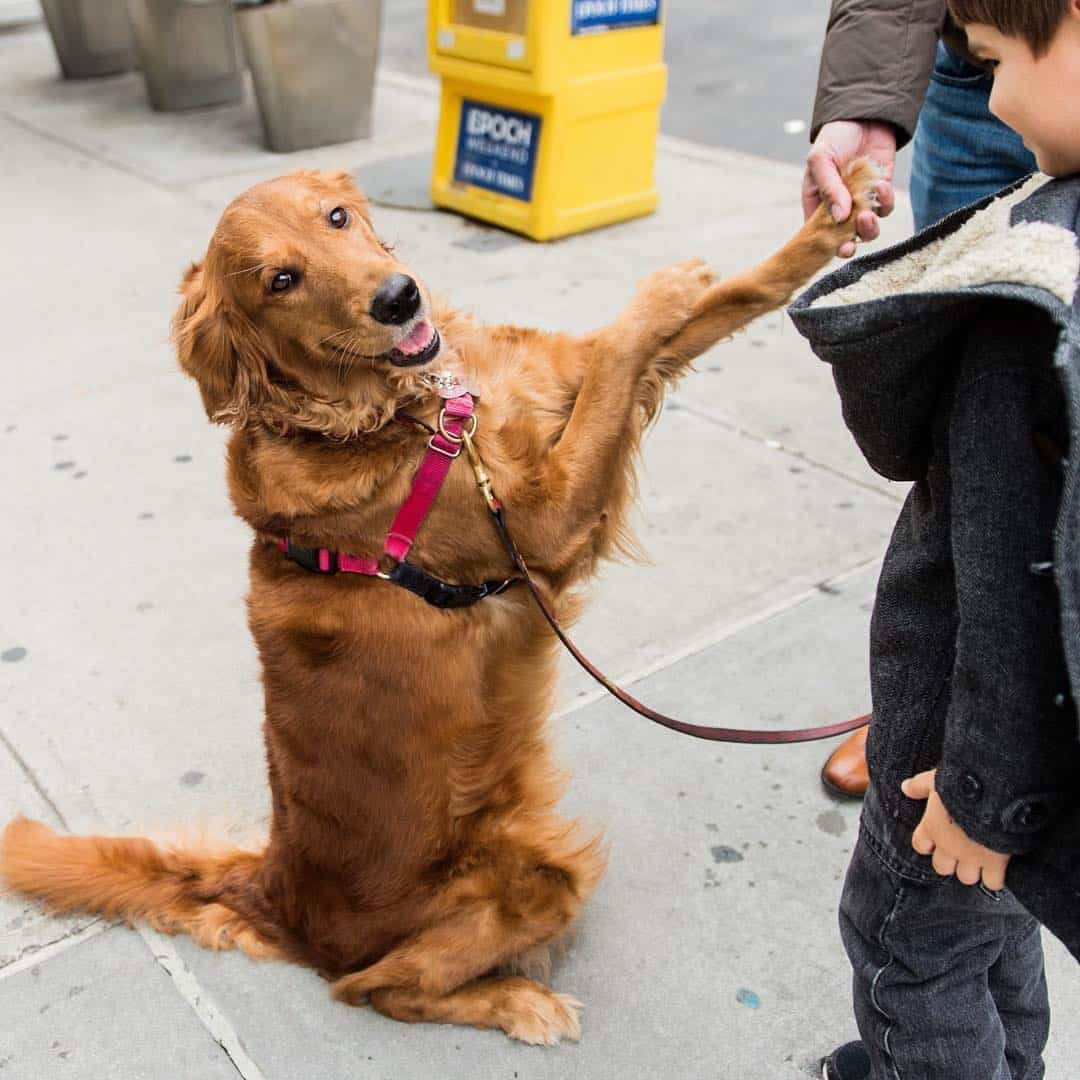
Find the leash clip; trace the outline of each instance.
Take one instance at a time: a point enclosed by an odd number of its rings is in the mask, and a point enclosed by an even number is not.
[[[475,475],[478,486],[490,511],[494,514],[500,510],[500,504],[494,493],[491,480],[487,473],[478,451],[473,441],[473,437],[476,427],[475,422],[471,430],[463,429],[462,434],[462,439]]]

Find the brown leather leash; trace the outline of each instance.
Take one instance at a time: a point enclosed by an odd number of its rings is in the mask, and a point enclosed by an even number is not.
[[[866,716],[830,725],[810,728],[768,731],[700,725],[677,720],[653,709],[639,701],[612,681],[583,655],[560,625],[539,587],[533,578],[508,529],[503,508],[493,491],[491,483],[473,441],[472,431],[462,431],[462,439],[494,525],[511,560],[529,589],[536,603],[559,640],[584,670],[622,703],[643,717],[668,729],[696,738],[710,741],[745,744],[785,744],[811,742],[849,733],[866,724],[870,718]]]

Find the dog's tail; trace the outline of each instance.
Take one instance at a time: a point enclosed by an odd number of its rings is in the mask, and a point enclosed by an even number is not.
[[[223,852],[180,846],[164,848],[147,839],[59,835],[40,822],[18,817],[9,824],[0,839],[0,887],[39,900],[54,914],[85,912],[132,923],[140,920],[166,933],[187,933],[200,944],[215,949],[238,947],[253,956],[273,956],[279,952],[273,924],[245,907],[263,858],[262,853],[236,850]]]

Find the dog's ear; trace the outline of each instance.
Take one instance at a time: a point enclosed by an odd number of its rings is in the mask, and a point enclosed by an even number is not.
[[[352,191],[357,190],[354,177],[349,171],[338,170],[340,171],[323,171],[320,175],[323,180],[332,185],[348,191]]]
[[[358,191],[354,176],[348,171],[342,170],[298,169],[289,174],[287,178],[318,187],[328,191],[335,191],[344,194]]]
[[[353,174],[347,171],[323,171],[315,174],[321,182],[359,211],[367,221],[371,223],[371,213],[369,200],[357,185]]]
[[[182,301],[172,321],[172,334],[181,368],[197,381],[208,417],[215,422],[242,426],[265,397],[268,386],[265,356],[256,329],[245,316],[228,303],[208,278],[204,263],[196,262],[185,273],[180,286]]]

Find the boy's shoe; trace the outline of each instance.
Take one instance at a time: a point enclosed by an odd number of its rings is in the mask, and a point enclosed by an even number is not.
[[[849,799],[860,799],[864,797],[869,783],[868,770],[865,751],[868,727],[864,726],[855,730],[828,758],[821,772],[821,781],[828,792],[834,796]],[[870,716],[865,718],[869,722]]]
[[[840,1047],[822,1061],[822,1080],[871,1080],[871,1061],[861,1041],[854,1041]]]

